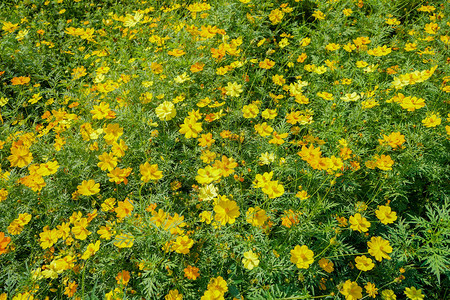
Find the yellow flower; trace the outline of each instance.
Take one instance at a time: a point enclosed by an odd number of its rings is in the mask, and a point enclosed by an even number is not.
[[[77,67],[73,69],[72,70],[72,74],[73,80],[75,80],[87,75],[87,74],[86,70],[84,66],[80,66],[82,67]]]
[[[378,208],[375,212],[378,219],[384,224],[386,224],[393,223],[397,218],[396,212],[393,212],[389,206],[378,206]]]
[[[378,290],[373,283],[368,282],[365,286],[366,293],[367,293],[369,297],[375,298],[378,293]]]
[[[280,23],[283,18],[284,14],[281,10],[278,9],[273,9],[269,15],[269,19],[272,23],[272,25],[275,25]]]
[[[256,227],[262,227],[264,224],[269,218],[266,214],[266,211],[262,209],[258,206],[254,207],[250,207],[246,213],[247,221],[247,222]]]
[[[179,57],[185,54],[186,52],[180,49],[174,49],[169,51],[168,50],[168,55],[175,56],[175,57]]]
[[[317,10],[311,15],[313,16],[318,20],[323,20],[325,19],[325,15],[319,10]]]
[[[399,99],[400,103],[400,106],[408,111],[414,111],[423,107],[426,105],[425,101],[423,98],[411,97],[412,96],[404,97],[402,99],[403,94],[399,93],[398,98],[393,97],[396,99]]]
[[[356,213],[355,215],[350,217],[349,220],[350,224],[351,224],[350,228],[355,231],[363,232],[367,232],[371,224],[367,221],[368,220],[360,215],[362,214]]]
[[[210,147],[215,141],[216,140],[212,138],[212,133],[208,133],[206,134],[202,134],[200,138],[198,138],[199,145],[202,147]]]
[[[223,155],[221,160],[216,160],[214,163],[213,167],[221,172],[220,176],[225,177],[227,177],[233,173],[234,173],[234,167],[235,169],[238,165],[234,159],[233,158],[229,158],[224,155]]]
[[[392,48],[388,48],[385,44],[384,46],[380,46],[376,48],[368,50],[367,53],[370,55],[376,56],[378,57],[387,55],[392,52]]]
[[[359,285],[355,282],[350,281],[352,280],[347,280],[340,291],[341,295],[342,293],[346,298],[346,300],[354,300],[361,299],[362,297],[362,288],[358,286]]]
[[[230,83],[232,82],[228,82],[227,85],[228,86],[224,88],[226,92],[226,95],[233,97],[237,97],[243,92],[242,85],[241,85],[236,82]]]
[[[441,124],[441,119],[437,114],[433,113],[432,115],[428,117],[423,120],[422,121],[425,127],[435,127]]]
[[[385,143],[392,147],[394,149],[401,146],[405,141],[405,136],[401,134],[399,133],[401,132],[393,132],[387,136],[383,134],[383,139],[380,139],[378,140],[381,145],[385,144]]]
[[[83,180],[81,184],[77,186],[77,192],[81,195],[89,196],[92,195],[96,194],[100,192],[100,184],[95,182],[95,181],[91,179],[87,181],[85,180]]]
[[[223,296],[228,290],[227,284],[223,277],[219,276],[216,278],[212,278],[208,284],[207,289],[211,291],[217,291]]]
[[[87,248],[81,257],[81,259],[86,260],[88,259],[96,253],[99,249],[100,245],[100,241],[98,241],[94,244],[95,243],[90,243],[87,247]]]
[[[356,266],[357,269],[363,271],[368,271],[374,268],[375,265],[374,264],[371,259],[363,255],[364,256],[358,256],[355,258]]]
[[[389,260],[392,258],[387,254],[392,252],[392,250],[393,250],[388,241],[378,236],[379,237],[372,237],[370,241],[368,242],[367,242],[369,249],[368,251],[370,255],[374,256],[377,261],[381,261],[384,258]]]
[[[252,103],[253,104],[245,105],[244,105],[242,109],[243,115],[243,117],[248,119],[253,118],[254,118],[258,115],[259,111],[259,109],[257,105]]]
[[[351,102],[356,101],[360,99],[360,96],[355,92],[351,93],[352,94],[348,93],[344,95],[346,96],[340,98],[342,101],[347,102]]]
[[[268,181],[270,182],[266,183],[262,189],[263,192],[268,195],[271,199],[279,197],[283,195],[284,193],[284,189],[283,185],[278,183],[278,181]]]
[[[35,299],[34,296],[27,292],[25,293],[20,293],[13,297],[12,300],[33,300]]]
[[[116,124],[108,124],[106,128],[104,130],[105,135],[104,138],[108,145],[110,145],[115,142],[119,137],[123,135],[123,129],[119,124],[115,123]]]
[[[162,65],[156,62],[152,62],[150,66],[150,69],[151,67],[153,73],[155,74],[159,74],[163,72],[163,68]]]
[[[394,290],[386,289],[388,290],[383,290],[381,294],[383,300],[396,300],[397,297],[396,296],[394,292],[392,291]]]
[[[193,246],[194,242],[192,239],[191,239],[186,235],[182,236],[178,236],[172,246],[172,250],[176,252],[176,253],[185,254],[189,253],[190,250],[189,249]]]
[[[191,72],[194,73],[202,71],[205,65],[205,64],[198,62],[194,64],[190,67]]]
[[[45,228],[44,226],[43,232],[39,234],[40,236],[40,245],[42,249],[46,249],[52,247],[58,240],[58,231],[55,229],[49,230],[47,225]]]
[[[17,167],[21,168],[27,166],[33,159],[32,153],[30,152],[28,147],[24,146],[14,146],[12,147],[11,148],[11,153],[12,153],[8,158],[11,164],[11,167]]]
[[[156,164],[151,165],[147,162],[146,162],[142,165],[140,165],[140,172],[142,176],[141,179],[144,183],[146,183],[151,180],[158,180],[162,178],[163,177],[162,172],[163,171],[158,170],[158,165]]]
[[[19,24],[18,23],[14,24],[10,22],[3,22],[2,30],[3,30],[9,33],[13,33],[19,26],[18,26]]]
[[[182,300],[183,298],[182,294],[179,293],[177,289],[173,290],[170,290],[168,294],[166,295],[164,299],[167,300]]]
[[[184,120],[184,124],[182,124],[181,123],[179,133],[184,134],[186,138],[197,138],[198,134],[202,131],[202,126],[201,128],[202,123],[198,122],[196,122],[197,120],[196,118],[190,117],[186,117]]]
[[[39,165],[39,168],[36,173],[42,176],[46,176],[51,175],[56,173],[59,167],[58,163],[55,159],[55,161],[49,161],[45,163],[43,163]]]
[[[33,94],[31,98],[32,99],[30,99],[27,101],[31,104],[34,104],[38,102],[41,98],[42,100],[42,96],[40,96],[40,93],[35,93],[37,94]]]
[[[117,163],[117,157],[115,157],[113,153],[109,153],[105,152],[97,157],[101,161],[96,165],[101,168],[102,171],[106,171],[106,170],[110,171],[114,169],[116,167]]]
[[[262,117],[265,119],[274,119],[277,115],[277,111],[273,109],[267,109],[262,112]]]
[[[325,100],[334,100],[333,95],[333,94],[326,92],[318,92],[317,95],[318,96]]]
[[[8,192],[5,188],[1,188],[3,189],[0,189],[0,202],[1,202],[7,199],[8,193]]]
[[[82,218],[79,220],[74,222],[74,226],[71,231],[74,235],[75,238],[81,240],[86,240],[84,239],[88,238],[86,237],[92,233],[87,230],[88,223],[87,218]]]
[[[273,133],[273,128],[265,122],[261,124],[258,124],[254,125],[254,128],[259,135],[262,136],[262,137],[271,135],[272,131]]]
[[[431,22],[431,23],[426,24],[424,28],[424,31],[428,33],[428,34],[435,35],[440,28],[437,23],[435,23]]]
[[[208,211],[204,211],[200,213],[199,216],[201,218],[200,222],[205,222],[207,224],[211,224],[212,220],[212,212]]]
[[[108,224],[105,226],[100,226],[99,230],[97,230],[97,234],[99,234],[101,239],[103,239],[110,240],[113,234],[112,229],[112,227]]]
[[[258,255],[252,252],[254,251],[251,250],[244,253],[244,257],[242,260],[243,265],[244,263],[244,268],[251,270],[259,265],[260,261],[258,258]]]
[[[330,43],[326,45],[325,48],[328,51],[335,51],[339,49],[340,49],[340,45],[335,43]]]
[[[307,54],[305,53],[300,54],[297,58],[297,62],[302,63],[306,60],[307,56]]]
[[[264,61],[259,62],[259,67],[265,69],[271,69],[275,64],[275,62],[271,60],[266,58]]]
[[[168,121],[172,119],[176,116],[176,111],[175,107],[173,103],[168,101],[164,101],[163,103],[158,106],[155,110],[156,114],[160,120]]]
[[[92,110],[89,112],[94,116],[91,118],[100,120],[106,118],[110,112],[109,104],[105,102],[102,102],[98,105],[94,105]]]
[[[125,218],[126,216],[130,216],[134,208],[133,203],[133,201],[127,198],[123,201],[118,201],[118,207],[114,209],[117,215],[117,218]]]
[[[209,165],[203,169],[201,168],[197,170],[198,175],[195,177],[196,181],[200,184],[208,184],[214,181],[219,179],[222,173],[222,171],[221,170]]]
[[[377,167],[382,170],[392,170],[392,166],[394,163],[394,162],[389,155],[382,155],[375,161],[376,167]]]
[[[214,207],[215,217],[214,215],[215,220],[221,223],[221,225],[226,225],[227,223],[232,224],[234,223],[236,218],[240,216],[239,208],[236,202],[228,199],[226,197],[222,197]]]
[[[296,245],[294,249],[290,251],[291,255],[290,261],[295,264],[298,268],[307,269],[308,269],[310,264],[314,263],[314,254],[312,250],[309,250],[307,246],[305,245],[299,246],[301,245]]]
[[[418,291],[415,287],[407,288],[409,287],[405,288],[404,294],[409,298],[407,299],[416,300],[422,300],[424,299],[424,295],[420,292],[423,290],[419,289]]]

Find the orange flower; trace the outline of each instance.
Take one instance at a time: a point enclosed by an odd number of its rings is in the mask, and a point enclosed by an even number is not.
[[[24,85],[29,83],[30,81],[30,77],[27,77],[22,76],[18,77],[14,77],[11,81],[13,86],[14,85]]]
[[[194,73],[202,71],[205,65],[205,64],[198,62],[194,64],[190,67],[191,72]]]
[[[118,218],[125,218],[125,217],[130,215],[134,208],[133,203],[133,201],[127,198],[126,197],[125,201],[118,201],[118,207],[114,209],[116,213]]]
[[[199,268],[192,266],[188,265],[184,270],[184,275],[187,279],[196,280],[199,276]]]
[[[0,255],[7,252],[7,250],[6,249],[11,240],[8,236],[7,238],[3,232],[0,232]]]
[[[120,271],[116,277],[116,279],[118,284],[127,285],[130,279],[130,275],[129,271],[123,270],[121,272]]]
[[[265,60],[260,62],[259,65],[260,68],[267,69],[271,69],[275,64],[275,62],[271,60],[266,58]]]

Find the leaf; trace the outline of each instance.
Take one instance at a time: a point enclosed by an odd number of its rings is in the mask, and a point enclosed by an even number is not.
[[[438,282],[439,286],[440,284],[440,275],[445,272],[448,272],[449,270],[447,266],[449,262],[445,257],[440,255],[436,253],[433,254],[428,256],[425,260],[425,264],[427,264],[430,269],[431,269],[432,273],[436,275]]]
[[[134,239],[133,235],[125,233],[125,234],[120,235],[115,237],[114,241],[113,242],[114,245],[120,248],[130,248],[132,247],[134,243]]]

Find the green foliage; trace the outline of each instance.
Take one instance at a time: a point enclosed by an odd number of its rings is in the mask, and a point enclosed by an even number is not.
[[[388,289],[401,299],[409,288],[417,288],[426,299],[446,299],[449,291],[450,157],[449,70],[448,6],[438,1],[334,1],[291,0],[283,1],[238,0],[224,1],[126,1],[54,0],[42,1],[20,0],[0,3],[0,256],[0,299],[38,299],[178,299],[177,292],[185,299],[358,299],[376,296],[369,288],[374,283],[379,297]],[[362,257],[375,265],[369,271],[356,261]]]

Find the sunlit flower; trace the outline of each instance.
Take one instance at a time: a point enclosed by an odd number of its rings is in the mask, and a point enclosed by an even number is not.
[[[236,218],[240,216],[239,208],[236,202],[223,197],[222,197],[214,207],[215,217],[214,215],[215,220],[221,223],[221,225],[226,225],[227,223],[232,224],[235,222]]]
[[[353,216],[350,216],[349,221],[351,225],[350,228],[353,230],[361,232],[367,232],[371,224],[367,221],[368,220],[360,215],[362,214],[357,213]]]
[[[384,224],[389,224],[394,222],[397,218],[396,212],[392,211],[390,206],[378,206],[378,208],[375,212],[378,219]]]
[[[13,86],[14,85],[24,85],[29,83],[30,81],[30,77],[20,76],[21,77],[16,77],[12,78],[11,82]]]
[[[87,248],[81,257],[81,259],[86,260],[90,258],[92,256],[99,250],[100,245],[100,241],[96,241],[94,245],[94,243],[90,243],[87,247]]]
[[[251,270],[259,265],[260,261],[258,258],[258,255],[251,250],[244,253],[244,257],[242,260],[243,265],[244,263],[244,268]]]
[[[361,299],[362,297],[362,288],[358,286],[359,285],[355,282],[350,281],[352,280],[347,280],[342,287],[342,290],[341,288],[340,293],[344,295],[346,298],[346,300],[354,300]]]
[[[237,97],[243,92],[242,85],[241,85],[236,82],[230,83],[232,82],[228,82],[226,87],[225,88],[226,93],[228,96]]]
[[[368,242],[367,242],[369,249],[368,251],[370,255],[374,256],[377,261],[381,261],[383,258],[386,259],[390,260],[391,259],[388,253],[391,253],[393,250],[388,241],[378,236],[376,237],[372,237],[370,241]]]
[[[96,194],[100,192],[100,184],[95,182],[95,181],[91,179],[87,181],[85,180],[83,180],[81,184],[77,186],[77,190],[80,195],[83,195],[88,196]]]
[[[294,249],[290,251],[291,256],[290,261],[295,264],[296,264],[297,268],[308,269],[310,265],[314,262],[314,254],[312,250],[308,249],[309,248],[305,245],[299,246],[301,245],[296,245]]]
[[[363,255],[364,256],[358,256],[355,258],[356,268],[359,270],[364,271],[368,271],[374,268],[375,264],[371,261],[373,260],[369,258]]]

